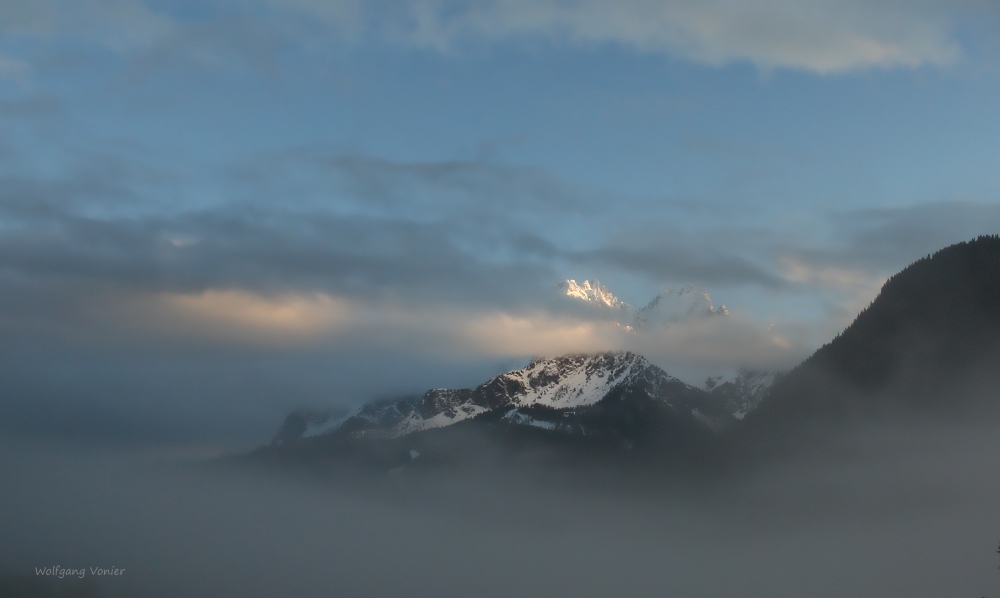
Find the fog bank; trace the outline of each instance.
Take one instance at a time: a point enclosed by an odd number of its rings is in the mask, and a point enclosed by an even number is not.
[[[808,452],[726,480],[653,492],[591,490],[548,484],[514,485],[491,472],[421,479],[405,471],[373,490],[352,489],[330,479],[169,463],[146,456],[6,441],[0,474],[7,487],[0,497],[0,569],[6,576],[32,574],[36,567],[120,567],[127,573],[113,579],[99,579],[100,596],[498,596],[674,596],[821,597],[906,595],[910,597],[995,595],[1000,587],[994,551],[1000,531],[995,498],[999,490],[1000,426],[924,423],[902,426],[857,428],[820,452]],[[55,579],[53,585],[69,588],[74,581]]]

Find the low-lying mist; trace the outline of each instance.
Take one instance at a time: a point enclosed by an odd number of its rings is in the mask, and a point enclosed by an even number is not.
[[[384,472],[367,485],[321,474],[166,461],[133,452],[87,450],[25,440],[4,442],[0,478],[0,563],[7,590],[28,578],[43,578],[30,595],[66,595],[75,590],[106,597],[513,596],[648,596],[841,597],[845,596],[974,597],[1000,595],[1000,577],[994,552],[1000,533],[1000,466],[1000,425],[969,421],[933,422],[925,419],[906,424],[858,425],[828,436],[810,449],[725,476],[652,484],[590,486],[560,483],[543,467],[519,477],[496,471]],[[36,568],[86,569],[85,578],[36,575]],[[123,569],[121,575],[96,577],[90,568]]]

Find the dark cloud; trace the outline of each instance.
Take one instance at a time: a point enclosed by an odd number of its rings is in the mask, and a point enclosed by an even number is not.
[[[311,213],[297,214],[266,212],[247,207],[231,207],[166,217],[98,219],[59,212],[52,205],[15,205],[21,215],[34,207],[30,224],[0,233],[0,272],[24,280],[78,282],[89,281],[146,291],[198,292],[213,288],[233,288],[265,292],[327,292],[362,298],[389,295],[423,301],[505,303],[518,302],[533,285],[554,275],[541,265],[489,264],[452,241],[452,232],[440,224]]]

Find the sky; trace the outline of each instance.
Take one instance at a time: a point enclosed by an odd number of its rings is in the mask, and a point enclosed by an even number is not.
[[[788,369],[848,325],[890,275],[940,247],[1000,230],[1000,7],[984,0],[808,0],[491,0],[336,1],[8,0],[0,4],[0,362],[6,433],[104,434],[121,442],[261,443],[292,407],[348,405],[440,387],[473,386],[536,355],[633,349],[690,383],[740,367]],[[730,311],[726,318],[684,321],[653,333],[631,334],[557,296],[556,285],[564,279],[599,280],[622,299],[639,307],[661,292],[695,284]]]

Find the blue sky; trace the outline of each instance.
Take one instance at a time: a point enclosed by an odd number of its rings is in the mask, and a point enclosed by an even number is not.
[[[890,274],[942,246],[1000,230],[999,10],[987,2],[780,0],[479,1],[323,2],[318,0],[17,2],[0,5],[0,322],[6,331],[3,352],[31,367],[9,366],[4,374],[26,403],[101,409],[139,420],[156,408],[181,422],[199,409],[246,412],[265,421],[295,403],[348,403],[435,386],[472,384],[531,355],[605,349],[636,349],[688,379],[745,365],[788,368],[849,323]],[[731,310],[725,324],[690,324],[638,341],[554,300],[553,286],[564,278],[599,279],[625,300],[640,305],[664,290],[695,283]],[[196,361],[219,373],[210,400]]]

